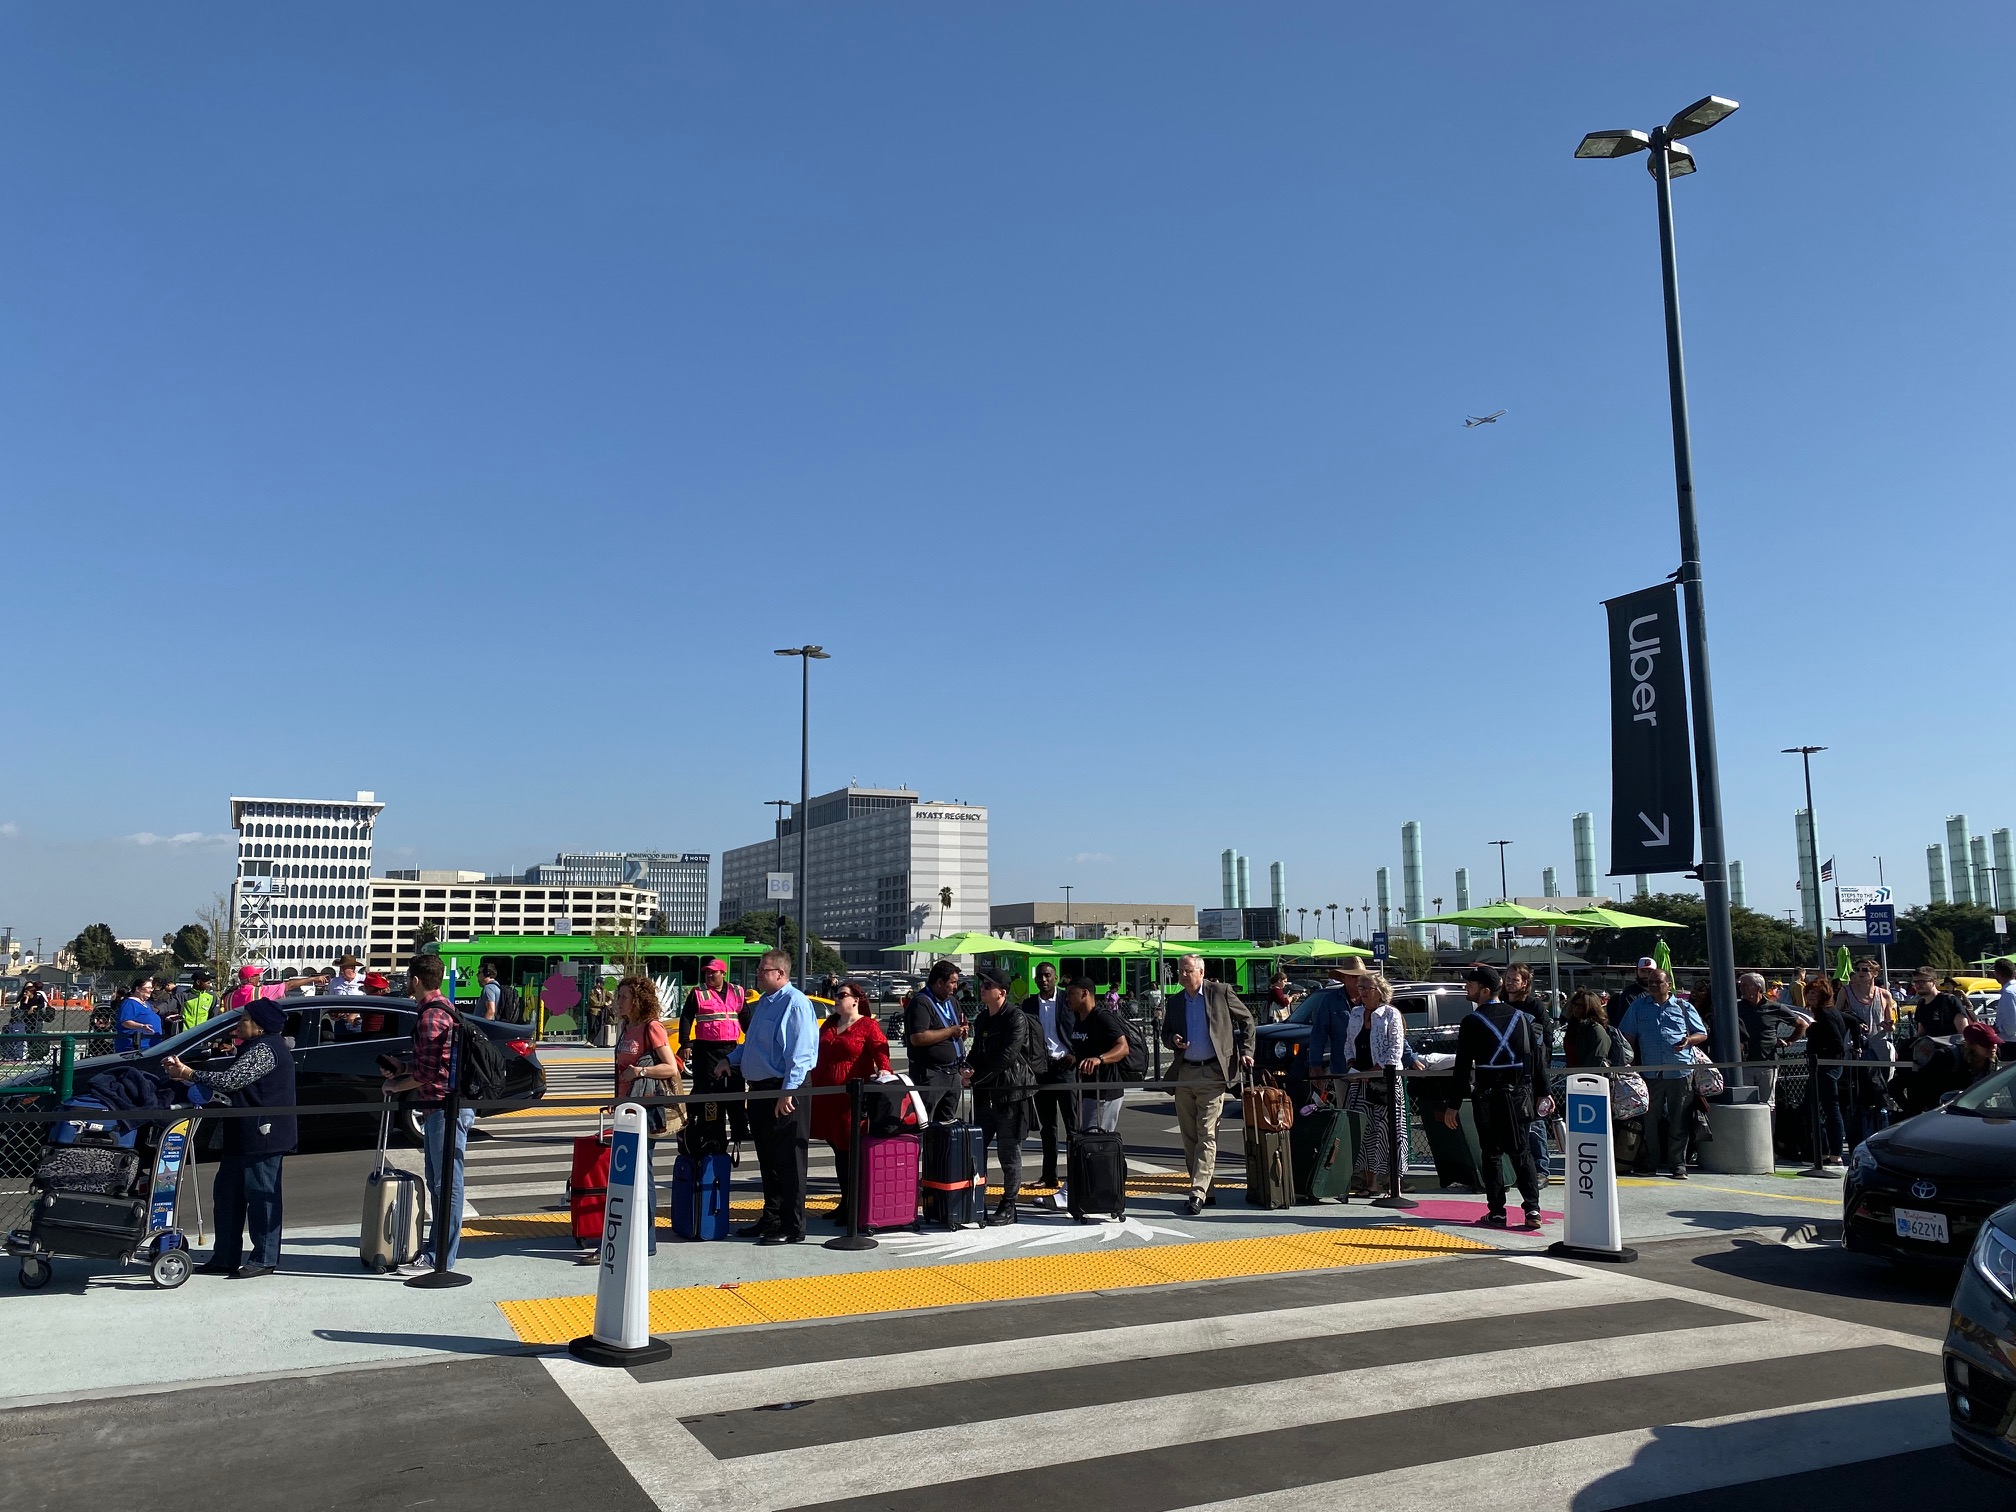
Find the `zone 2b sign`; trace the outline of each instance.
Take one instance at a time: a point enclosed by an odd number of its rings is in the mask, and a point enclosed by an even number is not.
[[[1864,905],[1863,918],[1866,939],[1869,943],[1883,945],[1894,943],[1896,937],[1894,904],[1869,903]]]

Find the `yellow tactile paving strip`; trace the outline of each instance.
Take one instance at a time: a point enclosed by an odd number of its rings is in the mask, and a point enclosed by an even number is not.
[[[462,1231],[464,1240],[492,1240],[545,1237],[567,1228],[570,1218],[563,1212],[489,1216],[466,1220]],[[1128,1181],[1129,1198],[1151,1199],[1172,1197],[1189,1191],[1187,1176],[1135,1175]],[[762,1212],[761,1198],[751,1195],[731,1202],[731,1222],[753,1222]],[[808,1196],[805,1208],[809,1216],[829,1213],[837,1207],[837,1196],[830,1194]],[[1054,1187],[1024,1185],[1020,1190],[1025,1201],[1054,1194]],[[1216,1181],[1213,1188],[1220,1191],[1244,1191],[1242,1182]],[[998,1199],[999,1187],[988,1187],[988,1204]],[[661,1214],[657,1222],[661,1230],[669,1229],[669,1220]]]
[[[1438,1231],[1397,1224],[1344,1230],[1034,1256],[734,1284],[660,1289],[650,1293],[649,1325],[653,1334],[917,1310],[936,1307],[1336,1268],[1489,1250],[1488,1244]],[[592,1330],[593,1295],[503,1302],[498,1305],[522,1342],[561,1344]]]

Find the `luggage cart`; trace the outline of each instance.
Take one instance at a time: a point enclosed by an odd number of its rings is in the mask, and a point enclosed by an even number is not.
[[[155,1285],[169,1290],[184,1284],[193,1270],[187,1239],[178,1226],[181,1175],[190,1151],[196,1119],[193,1111],[165,1123],[155,1148],[147,1182],[139,1196],[41,1189],[36,1193],[28,1224],[7,1235],[5,1251],[19,1258],[18,1284],[25,1289],[38,1289],[50,1282],[56,1258],[116,1259],[123,1265],[145,1265]]]

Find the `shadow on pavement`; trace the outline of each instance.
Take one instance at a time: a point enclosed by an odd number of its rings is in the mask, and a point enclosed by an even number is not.
[[[1944,1307],[1951,1297],[1958,1271],[1909,1269],[1833,1247],[1793,1246],[1752,1239],[1695,1257],[1692,1264],[1725,1276],[1806,1295],[1816,1294],[1850,1300]]]
[[[325,1329],[314,1329],[313,1336],[324,1341],[422,1349],[436,1352],[478,1356],[535,1356],[565,1352],[565,1346],[529,1345],[513,1340],[437,1334]]]

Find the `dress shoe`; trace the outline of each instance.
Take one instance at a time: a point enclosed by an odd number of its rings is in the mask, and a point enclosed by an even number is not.
[[[1188,1216],[1197,1216],[1203,1211],[1205,1204],[1205,1199],[1194,1194],[1187,1199],[1185,1211]]]
[[[222,1262],[214,1258],[194,1268],[193,1274],[202,1275],[220,1275],[227,1276],[233,1274],[238,1268],[235,1264]]]
[[[275,1273],[276,1267],[262,1264],[253,1263],[241,1265],[231,1272],[231,1279],[252,1279],[267,1276]]]
[[[737,1237],[762,1240],[779,1231],[776,1225],[767,1218],[735,1228],[734,1232]]]
[[[993,1210],[989,1223],[995,1225],[1012,1225],[1018,1222],[1015,1199],[1005,1197]]]
[[[806,1235],[802,1233],[790,1234],[774,1230],[767,1233],[758,1240],[758,1247],[775,1247],[794,1244],[800,1244],[806,1242]]]

